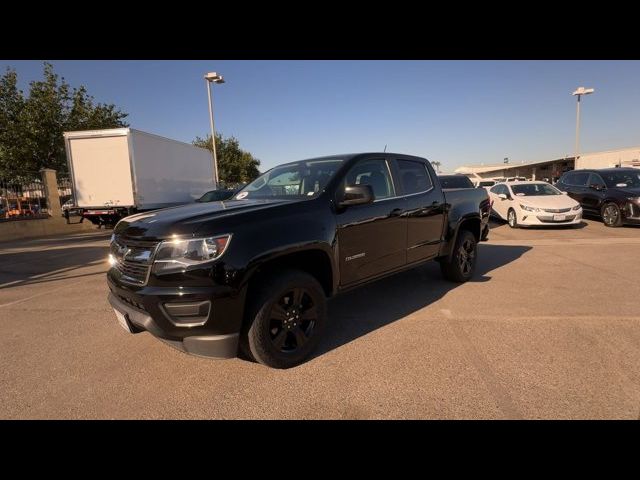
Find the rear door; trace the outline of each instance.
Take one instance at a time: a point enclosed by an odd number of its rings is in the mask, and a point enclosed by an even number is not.
[[[416,159],[407,159],[399,157],[393,159],[393,171],[402,193],[407,202],[406,208],[407,228],[407,264],[435,257],[439,252],[439,246],[442,239],[445,205],[445,200],[441,189],[437,187],[434,173],[427,164],[427,162]]]
[[[600,211],[605,195],[606,184],[599,174],[591,173],[587,184],[587,188],[583,196],[583,208],[593,211]],[[600,190],[595,187],[598,186]]]
[[[577,201],[582,205],[584,209],[590,210],[585,204],[585,194],[587,194],[588,188],[588,182],[590,174],[589,172],[575,171],[567,175],[566,179],[563,182],[565,189],[568,193],[569,196]]]

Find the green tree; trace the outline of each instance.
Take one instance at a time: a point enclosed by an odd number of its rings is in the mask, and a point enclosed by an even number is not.
[[[439,167],[441,166],[441,162],[437,161],[431,161],[432,166],[435,168],[437,174],[438,173],[440,172]]]
[[[260,160],[254,158],[252,154],[240,148],[239,142],[234,136],[225,138],[220,134],[216,132],[216,150],[220,183],[229,186],[252,181],[260,174],[259,170]],[[211,134],[204,138],[198,137],[192,142],[196,146],[212,150]]]
[[[52,168],[63,174],[68,171],[63,135],[64,131],[126,127],[126,114],[112,104],[95,103],[94,98],[88,94],[84,86],[73,88],[62,78],[55,74],[52,64],[44,63],[44,79],[30,82],[28,98],[17,87],[17,73],[9,68],[0,79],[0,176],[10,180],[20,180],[26,175],[30,175],[42,168]]]

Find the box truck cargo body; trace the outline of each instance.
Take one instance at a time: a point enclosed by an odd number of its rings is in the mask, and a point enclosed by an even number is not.
[[[68,132],[64,133],[67,158],[72,181],[75,204],[81,210],[84,217],[99,225],[113,223],[125,216],[136,212],[180,205],[192,202],[206,192],[215,188],[212,157],[209,151],[192,145],[129,128]]]

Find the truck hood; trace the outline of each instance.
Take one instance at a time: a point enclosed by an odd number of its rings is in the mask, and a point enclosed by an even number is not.
[[[292,200],[274,199],[244,199],[242,200],[231,200],[219,202],[197,203],[131,215],[121,220],[114,229],[115,234],[142,240],[155,240],[167,238],[173,235],[186,236],[194,235],[202,223],[216,219],[251,211],[266,209],[292,202]]]

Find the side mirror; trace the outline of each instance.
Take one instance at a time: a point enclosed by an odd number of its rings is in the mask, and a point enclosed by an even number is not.
[[[340,206],[345,206],[362,205],[372,203],[374,200],[374,194],[371,185],[347,185],[345,189],[342,199],[339,203]]]
[[[600,184],[592,184],[588,187],[597,191],[601,191],[605,189],[605,186]]]
[[[508,198],[506,194],[498,194],[498,198],[500,198],[502,200],[506,200]]]

